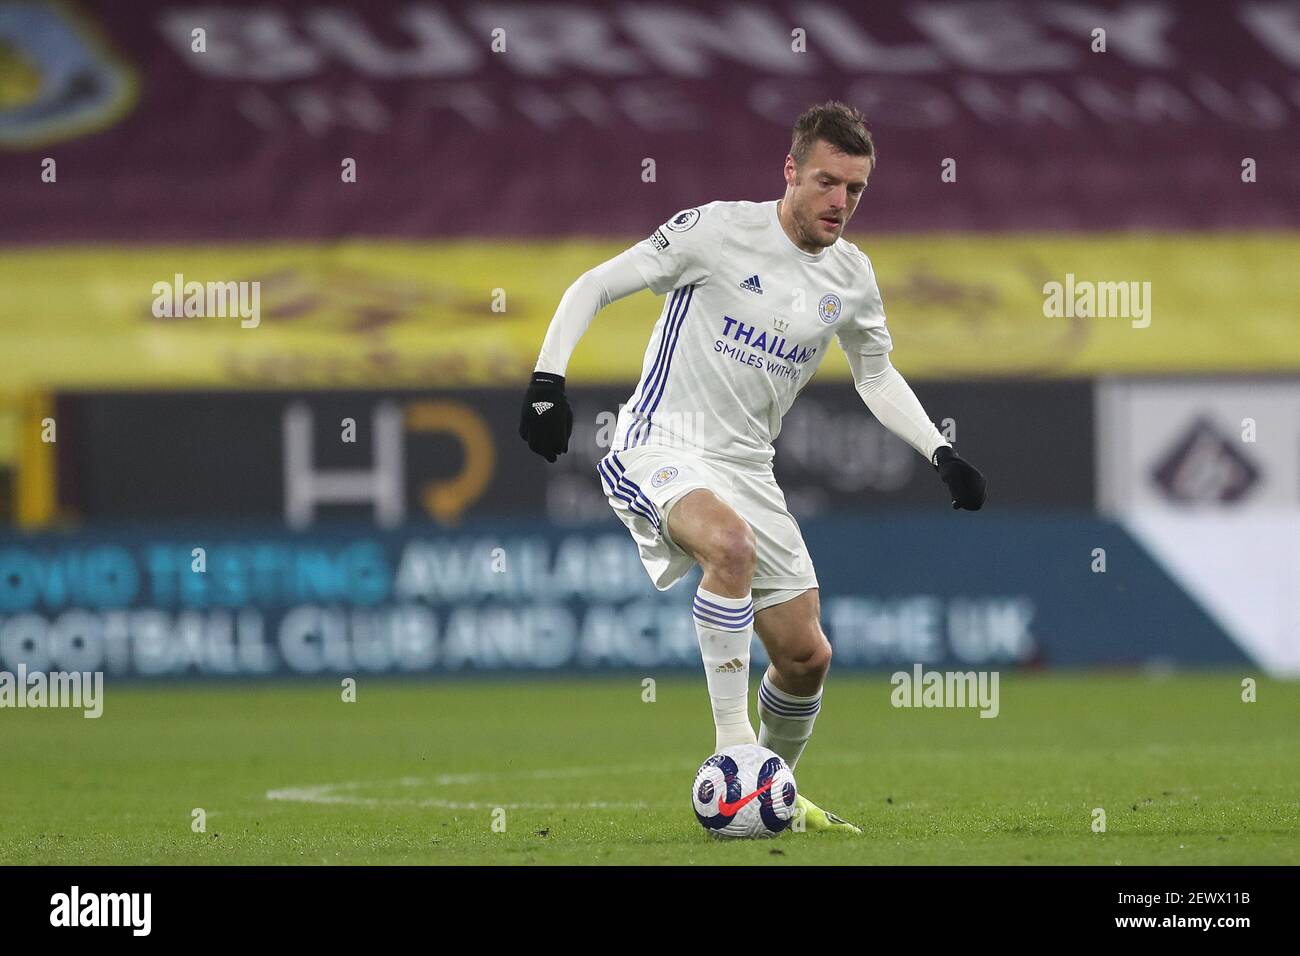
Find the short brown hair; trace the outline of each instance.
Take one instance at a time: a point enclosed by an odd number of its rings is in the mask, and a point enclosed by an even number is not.
[[[793,129],[790,153],[798,165],[802,166],[816,141],[823,140],[834,149],[848,155],[870,157],[874,168],[876,160],[876,150],[864,116],[860,111],[839,101],[828,101],[808,108],[799,116]]]

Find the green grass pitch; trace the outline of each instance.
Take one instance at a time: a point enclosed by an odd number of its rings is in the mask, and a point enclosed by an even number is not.
[[[832,675],[816,733],[796,772],[800,787],[815,801],[864,827],[863,837],[788,833],[771,842],[721,843],[709,838],[693,819],[688,800],[693,771],[711,751],[712,727],[702,675],[659,679],[654,702],[643,702],[641,675],[412,683],[360,677],[356,703],[342,703],[338,682],[107,686],[100,720],[61,710],[0,710],[0,864],[1300,864],[1300,684],[1260,681],[1257,703],[1241,701],[1241,674],[1217,671],[1155,678],[1131,674],[1003,675],[1000,716],[982,720],[975,710],[894,709],[887,675]],[[1092,831],[1094,807],[1106,811],[1106,832]],[[206,812],[206,832],[192,832],[193,809]]]

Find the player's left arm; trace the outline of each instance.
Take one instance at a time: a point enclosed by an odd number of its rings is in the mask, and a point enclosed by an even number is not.
[[[892,364],[888,354],[892,349],[892,339],[885,325],[883,306],[870,262],[863,256],[866,269],[867,292],[858,313],[841,326],[837,334],[848,359],[857,390],[867,407],[880,423],[927,458],[950,491],[954,509],[980,510],[986,498],[986,479],[973,465],[961,458],[937,430],[904,378]]]
[[[916,396],[901,374],[892,364],[887,353],[868,355],[850,352],[848,358],[858,392],[867,407],[880,423],[923,455],[933,464],[951,493],[954,509],[979,510],[986,498],[986,480],[978,470],[959,456],[933,425]]]

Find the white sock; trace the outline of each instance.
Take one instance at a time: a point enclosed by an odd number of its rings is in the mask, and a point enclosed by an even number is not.
[[[694,603],[694,616],[714,718],[716,734],[716,750],[738,744],[757,743],[748,712],[748,679],[754,614],[751,594],[738,598],[723,597],[701,587],[697,591]]]
[[[803,697],[778,689],[765,671],[758,693],[760,722],[759,745],[778,753],[793,770],[812,733],[814,723],[821,706],[822,690],[809,697]]]

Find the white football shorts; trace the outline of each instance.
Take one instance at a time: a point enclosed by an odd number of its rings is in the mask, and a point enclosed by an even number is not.
[[[667,590],[694,567],[695,559],[674,543],[668,533],[668,515],[673,505],[687,492],[701,487],[713,492],[750,524],[756,538],[757,564],[752,584],[755,611],[780,603],[818,585],[806,544],[769,466],[708,459],[685,450],[650,445],[610,452],[596,465],[608,501],[635,539],[643,563],[656,589]]]

